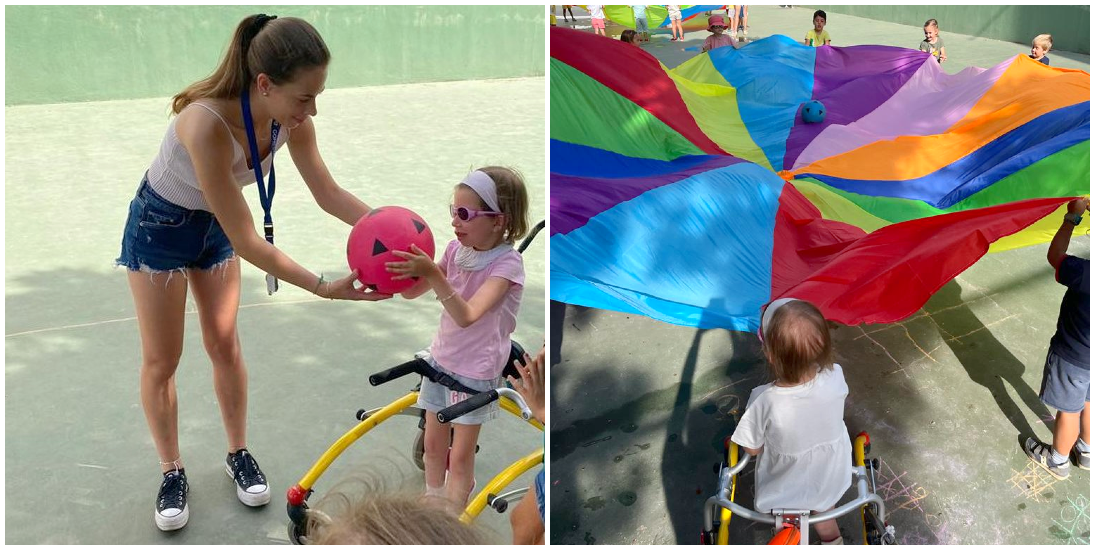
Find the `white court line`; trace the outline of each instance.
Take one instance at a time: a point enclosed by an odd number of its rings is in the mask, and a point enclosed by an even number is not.
[[[134,316],[125,318],[115,319],[72,325],[68,325],[38,329],[9,334],[5,335],[5,338],[10,338],[34,334],[95,326],[121,322],[134,321],[138,319]],[[325,301],[321,298],[313,298],[307,299],[243,305],[239,307],[240,310],[252,308],[278,305]],[[186,314],[196,313],[196,310],[187,309]]]

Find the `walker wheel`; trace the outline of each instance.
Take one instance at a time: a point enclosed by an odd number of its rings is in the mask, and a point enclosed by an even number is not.
[[[288,537],[291,544],[298,545],[304,545],[308,543],[307,534],[303,526],[299,526],[291,520],[288,523]]]
[[[493,495],[488,495],[488,500],[490,500],[492,508],[499,513],[504,513],[508,508],[508,500],[502,498],[498,498]]]

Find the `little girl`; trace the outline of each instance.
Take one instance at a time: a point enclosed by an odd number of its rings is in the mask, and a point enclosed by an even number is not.
[[[851,442],[843,419],[844,403],[848,390],[840,365],[832,363],[832,348],[826,320],[812,303],[790,298],[773,301],[762,316],[762,342],[764,353],[775,381],[753,389],[746,409],[731,439],[751,455],[758,456],[755,468],[756,510],[765,511],[779,508],[827,511],[833,507],[851,484],[852,456]],[[823,544],[843,544],[835,519],[814,525]]]
[[[414,298],[432,289],[443,306],[439,328],[425,359],[434,367],[474,390],[488,391],[500,385],[502,372],[511,350],[510,336],[515,328],[524,282],[523,260],[512,244],[527,233],[528,196],[521,176],[509,168],[490,166],[472,172],[456,187],[450,211],[456,239],[449,243],[438,264],[415,246],[412,253],[398,251],[394,253],[407,261],[385,264],[394,279],[421,278],[416,285],[402,294],[406,298]],[[476,444],[481,425],[496,415],[498,402],[453,420],[452,427],[440,424],[434,413],[470,397],[423,379],[417,405],[428,411],[425,432],[425,471],[427,496],[444,496],[463,507],[474,486],[474,461]]]
[[[723,34],[727,27],[724,19],[720,16],[711,16],[709,19],[709,25],[708,30],[713,34],[706,38],[702,47],[702,51],[707,52],[720,47],[732,46],[736,47],[733,36],[728,34]]]
[[[947,60],[943,40],[939,35],[939,28],[937,20],[933,18],[926,21],[924,25],[924,31],[925,39],[921,42],[919,47],[920,51],[927,52],[934,56],[940,64]]]

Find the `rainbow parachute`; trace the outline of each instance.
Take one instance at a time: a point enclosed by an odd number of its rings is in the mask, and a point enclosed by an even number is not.
[[[606,17],[616,23],[634,30],[635,26],[634,13],[630,5],[604,5],[604,12]],[[664,5],[648,5],[646,10],[648,25],[651,29],[669,26],[670,22],[668,15],[668,8]],[[682,21],[687,21],[695,17],[710,11],[725,8],[725,5],[699,5],[685,6],[681,5],[681,11]]]
[[[1070,197],[1089,194],[1089,75],[1082,71],[1050,68],[1021,55],[988,69],[971,68],[948,76],[926,52],[885,46],[806,47],[785,36],[772,36],[738,49],[723,47],[698,56],[671,71],[640,48],[580,31],[552,28],[551,33],[551,296],[567,303],[642,314],[671,323],[693,326],[756,330],[762,305],[787,295],[812,301],[832,320],[848,324],[892,322],[914,313],[934,292],[988,252],[1050,241]],[[819,99],[828,109],[824,123],[804,125],[798,112],[802,103]],[[1079,232],[1090,231],[1086,218]]]

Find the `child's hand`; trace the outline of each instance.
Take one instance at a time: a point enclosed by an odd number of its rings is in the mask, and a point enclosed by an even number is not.
[[[514,365],[521,376],[520,381],[512,377],[508,377],[509,382],[523,398],[537,420],[543,423],[545,419],[545,398],[544,394],[545,380],[545,373],[543,369],[545,361],[545,350],[543,347],[534,360],[526,353],[523,358],[527,366],[521,366],[519,361],[515,360]]]
[[[411,244],[412,252],[408,252],[397,250],[392,251],[394,255],[407,260],[403,262],[387,262],[385,265],[387,272],[399,274],[392,277],[392,280],[403,280],[415,277],[426,277],[440,273],[440,269],[427,254],[415,245]]]
[[[1089,211],[1090,198],[1079,198],[1073,200],[1068,203],[1068,212],[1072,214],[1078,214],[1082,215],[1084,211]]]

